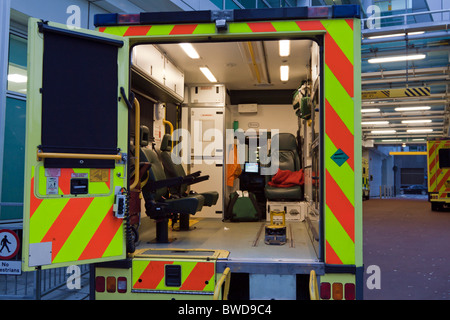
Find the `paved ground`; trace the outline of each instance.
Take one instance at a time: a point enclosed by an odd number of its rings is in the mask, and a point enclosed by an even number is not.
[[[450,300],[450,211],[442,212],[435,212],[431,211],[430,205],[423,196],[405,196],[394,199],[371,199],[363,203],[363,210],[364,263],[366,268],[371,265],[378,265],[381,270],[381,290],[369,290],[366,286],[363,297],[368,300]]]

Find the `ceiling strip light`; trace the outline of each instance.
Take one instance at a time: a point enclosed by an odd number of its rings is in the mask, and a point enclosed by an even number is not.
[[[387,57],[382,57],[369,59],[368,62],[374,64],[374,63],[393,62],[403,61],[410,60],[418,60],[423,59],[427,56],[424,54],[416,54],[414,55],[395,56]]]
[[[389,124],[389,121],[364,121],[360,124],[365,125],[382,125]]]
[[[395,111],[415,111],[428,110],[432,108],[429,106],[420,106],[418,107],[399,107],[395,108]]]
[[[377,39],[384,38],[395,37],[404,36],[407,34],[403,33],[397,33],[395,34],[382,35],[374,36],[369,36],[368,39]],[[425,32],[423,31],[418,31],[416,32],[412,32],[406,33],[409,35],[407,36],[423,34]]]
[[[210,70],[206,67],[200,67],[200,70],[210,82],[217,82],[216,78],[214,76]]]
[[[181,43],[179,44],[186,54],[192,59],[199,59],[200,57],[198,53],[192,45],[193,44],[187,43]]]
[[[280,40],[279,43],[279,53],[280,57],[286,57],[290,55],[290,40]]]
[[[283,81],[288,81],[289,79],[289,66],[287,65],[284,65],[280,66],[280,80]]]
[[[380,141],[385,142],[402,142],[402,140],[400,139],[383,139]]]
[[[420,120],[403,120],[400,122],[405,123],[429,123],[433,121],[430,119],[422,119]]]
[[[380,112],[380,109],[378,108],[369,108],[365,109],[361,109],[362,114],[363,113],[367,113]]]
[[[418,133],[433,132],[433,129],[410,129],[406,131],[409,133]]]
[[[370,132],[373,134],[381,134],[396,133],[396,130],[375,130]]]

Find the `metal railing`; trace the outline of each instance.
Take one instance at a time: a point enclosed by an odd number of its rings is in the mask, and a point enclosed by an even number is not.
[[[18,300],[40,300],[50,293],[67,285],[67,280],[70,275],[65,267],[61,267],[59,268],[42,270],[38,269],[32,272],[23,272],[19,275],[0,275],[0,300],[5,300],[9,299]],[[89,277],[89,265],[80,265],[81,277]]]

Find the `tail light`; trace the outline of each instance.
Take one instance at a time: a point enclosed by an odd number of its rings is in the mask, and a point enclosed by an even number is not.
[[[107,291],[107,292],[112,293],[116,292],[116,278],[114,277],[107,277],[106,283]]]
[[[333,283],[332,288],[332,295],[334,300],[342,300],[343,298],[343,287],[342,283]]]
[[[348,300],[355,300],[355,284],[351,283],[346,283],[345,286],[344,290],[345,294],[345,299]]]
[[[104,292],[105,290],[105,278],[102,276],[97,276],[95,279],[95,288],[96,292]]]
[[[355,300],[356,296],[355,284],[351,283],[347,283],[344,285],[341,283],[335,283],[331,284],[327,282],[322,282],[320,285],[320,298],[324,300],[328,300],[332,298],[335,300],[343,300],[345,297],[345,300]]]
[[[119,277],[117,280],[117,291],[120,293],[125,293],[127,290],[127,278],[125,277]]]
[[[326,282],[322,282],[320,285],[320,295],[321,299],[328,300],[331,298],[331,287],[330,283]]]

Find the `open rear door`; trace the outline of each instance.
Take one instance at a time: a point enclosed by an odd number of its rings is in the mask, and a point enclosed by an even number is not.
[[[121,259],[126,257],[125,234],[125,220],[122,215],[126,210],[125,195],[127,184],[126,155],[128,151],[128,107],[124,98],[128,94],[129,62],[129,47],[127,39],[88,30],[70,28],[64,25],[44,22],[30,18],[28,37],[28,86],[24,197],[23,270],[30,271],[38,267],[47,268]]]

